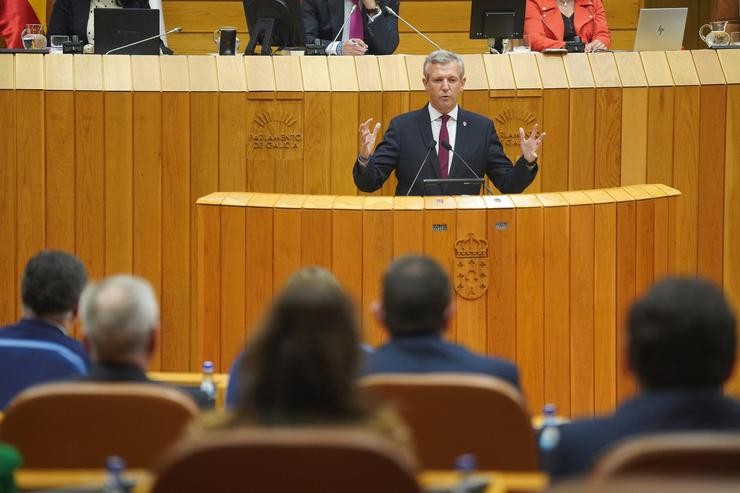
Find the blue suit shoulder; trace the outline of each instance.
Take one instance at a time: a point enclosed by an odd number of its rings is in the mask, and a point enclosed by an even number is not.
[[[476,125],[484,126],[492,124],[491,120],[486,116],[466,110],[462,110],[459,116],[459,120],[463,118],[470,123]]]
[[[389,125],[399,126],[404,127],[408,125],[414,124],[420,116],[423,116],[424,112],[428,112],[427,108],[425,105],[423,108],[411,111],[397,115],[391,119]]]
[[[718,391],[690,390],[645,393],[621,404],[612,416],[574,421],[560,427],[560,441],[552,456],[548,461],[548,471],[554,479],[586,473],[606,450],[623,439],[647,433],[736,430],[740,430],[740,404],[734,399],[722,396]]]
[[[512,362],[506,359],[479,354],[471,351],[461,346],[457,346],[467,352],[469,358],[473,361],[477,361],[477,363],[482,368],[482,372],[506,381],[518,389],[520,388],[519,379],[519,374],[517,366]]]
[[[500,378],[519,389],[518,370],[514,364],[506,360],[482,355],[473,352],[463,346],[445,341],[440,336],[411,336],[393,339],[376,350],[374,354],[368,356],[365,374],[386,373],[411,373],[456,372],[482,374]]]

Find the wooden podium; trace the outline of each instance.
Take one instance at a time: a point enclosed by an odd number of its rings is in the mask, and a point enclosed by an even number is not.
[[[152,281],[162,303],[162,334],[153,369],[176,371],[198,370],[200,363],[196,322],[196,199],[216,191],[238,191],[286,194],[358,196],[350,171],[357,154],[357,125],[373,115],[387,128],[390,118],[426,103],[421,81],[422,56],[304,57],[125,56],[1,54],[0,59],[0,280],[0,324],[20,316],[19,283],[26,260],[40,248],[61,248],[80,254],[94,279],[118,272],[133,272]],[[617,187],[661,182],[682,192],[671,229],[671,272],[705,275],[722,285],[736,308],[740,308],[740,218],[737,209],[740,191],[740,56],[739,50],[675,52],[572,54],[554,57],[535,54],[465,55],[467,82],[461,105],[493,119],[509,157],[518,157],[517,128],[539,122],[546,131],[538,178],[527,191],[533,193]],[[395,187],[391,181],[382,192],[388,196]],[[374,280],[379,272],[362,272]]]
[[[546,402],[554,402],[562,415],[581,415],[608,410],[634,390],[625,366],[623,330],[626,308],[646,288],[675,267],[675,236],[669,225],[677,218],[681,198],[676,190],[661,184],[607,189],[525,195],[471,197],[375,197],[291,195],[252,193],[214,193],[197,200],[198,246],[197,345],[202,359],[212,359],[222,371],[230,365],[273,297],[290,274],[302,266],[319,265],[330,269],[350,292],[361,310],[364,340],[375,345],[386,338],[370,315],[369,304],[379,297],[380,276],[392,259],[405,253],[422,253],[438,259],[450,274],[455,290],[456,315],[446,337],[475,350],[517,361],[529,404],[535,412]]]

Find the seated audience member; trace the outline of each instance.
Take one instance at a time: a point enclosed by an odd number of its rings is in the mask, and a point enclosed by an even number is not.
[[[0,344],[10,351],[17,347],[19,351],[23,351],[23,347],[45,349],[58,353],[70,363],[61,374],[50,374],[49,369],[35,365],[33,361],[27,361],[23,368],[16,368],[15,380],[11,383],[6,375],[2,394],[7,398],[5,386],[12,386],[14,392],[19,392],[30,385],[68,377],[85,372],[89,364],[88,356],[81,343],[69,336],[76,319],[79,297],[87,282],[87,274],[84,264],[76,257],[63,251],[45,250],[32,257],[26,265],[21,283],[21,294],[23,306],[23,317],[15,324],[0,328]],[[79,367],[78,371],[71,370]]]
[[[573,41],[576,36],[586,44],[585,51],[590,52],[610,49],[611,37],[602,0],[527,0],[524,31],[528,36],[531,49],[535,51],[542,51],[549,48],[565,48],[565,41]]]
[[[397,48],[399,41],[397,18],[385,10],[387,6],[398,13],[400,0],[303,0],[302,8],[305,30],[306,44],[318,43],[325,47],[327,55],[361,55],[365,54],[382,55],[392,54]],[[346,18],[350,14],[353,5],[357,6],[337,41],[332,41],[336,37]]]
[[[83,43],[94,45],[95,34],[94,17],[94,9],[99,8],[129,8],[146,9],[150,8],[149,0],[55,0],[48,28],[48,35],[59,35],[78,36]],[[160,41],[160,48],[165,55],[173,53]]]
[[[233,409],[237,404],[240,398],[239,393],[242,386],[242,379],[243,375],[241,369],[244,364],[245,351],[243,351],[237,355],[229,370],[229,374],[228,383],[225,396],[225,403],[226,407]],[[363,356],[373,352],[373,348],[365,343],[361,343],[360,346],[361,352]]]
[[[586,473],[605,450],[621,439],[645,433],[703,431],[740,430],[740,402],[722,395],[722,386],[732,373],[737,349],[736,320],[727,302],[718,288],[704,280],[677,278],[661,281],[631,307],[628,324],[628,352],[630,369],[635,374],[641,391],[636,397],[621,404],[612,416],[576,421],[560,426],[560,439],[556,448],[544,460],[553,478]]]
[[[518,371],[515,365],[502,359],[488,357],[474,353],[462,346],[445,341],[442,336],[449,324],[454,312],[451,286],[447,274],[438,263],[424,256],[407,255],[399,258],[393,262],[384,274],[382,289],[382,302],[375,302],[372,309],[375,317],[387,330],[392,339],[367,357],[365,374],[398,373],[461,372],[483,374],[501,378],[519,389]]]
[[[255,337],[247,348],[239,368],[241,387],[236,405],[230,413],[215,418],[214,422],[205,424],[209,428],[304,426],[346,426],[366,430],[388,438],[406,451],[410,451],[409,432],[396,414],[385,408],[372,406],[361,397],[357,382],[361,358],[358,321],[352,302],[333,275],[320,267],[301,269],[289,279],[284,289],[275,299]]]
[[[140,278],[128,275],[116,275],[90,285],[83,292],[80,302],[80,312],[86,344],[89,350],[93,363],[90,373],[84,380],[99,382],[152,382],[145,373],[154,352],[158,328],[159,310],[155,295],[149,283]],[[214,406],[209,397],[198,389],[182,388],[201,408]]]

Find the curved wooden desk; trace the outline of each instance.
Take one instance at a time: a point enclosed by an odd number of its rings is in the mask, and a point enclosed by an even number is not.
[[[659,184],[589,191],[486,197],[361,197],[288,195],[249,193],[213,193],[198,200],[198,336],[200,357],[214,360],[223,371],[230,364],[274,294],[290,274],[302,266],[319,265],[330,268],[352,294],[361,309],[364,340],[375,345],[385,337],[369,313],[369,303],[378,298],[381,274],[392,259],[404,253],[422,252],[438,259],[450,273],[456,288],[456,316],[446,336],[473,349],[517,361],[531,409],[536,413],[546,401],[556,403],[560,415],[581,415],[609,409],[634,389],[622,355],[625,309],[653,280],[675,269],[675,238],[669,226],[677,217],[679,192]]]
[[[373,115],[386,127],[393,116],[424,104],[420,56],[352,57],[273,57],[4,55],[0,55],[0,259],[0,324],[20,316],[19,283],[26,260],[42,247],[75,251],[85,262],[93,279],[118,272],[133,272],[152,281],[162,304],[161,344],[152,367],[167,371],[198,371],[201,354],[195,343],[196,199],[215,191],[358,195],[349,172],[357,151],[357,124]],[[542,151],[540,175],[527,192],[555,192],[662,182],[683,192],[672,224],[675,272],[705,275],[721,284],[737,308],[740,300],[740,215],[737,206],[740,184],[740,50],[672,52],[576,54],[560,58],[525,53],[510,56],[466,55],[466,90],[461,104],[493,119],[511,158],[517,157],[517,127],[539,121],[549,133]]]

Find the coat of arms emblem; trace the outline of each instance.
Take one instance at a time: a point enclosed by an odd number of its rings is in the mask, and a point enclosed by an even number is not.
[[[482,239],[477,239],[473,233],[469,233],[466,239],[458,240],[455,244],[455,262],[454,281],[455,291],[463,298],[470,300],[476,299],[482,296],[486,291],[488,287],[488,250],[487,241]]]

